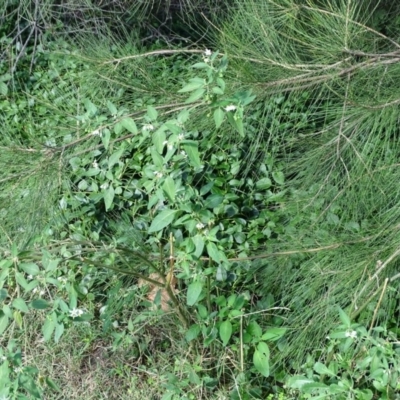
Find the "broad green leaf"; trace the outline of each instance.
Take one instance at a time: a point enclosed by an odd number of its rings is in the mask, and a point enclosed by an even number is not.
[[[190,113],[188,109],[184,109],[178,114],[177,119],[178,123],[180,124],[184,124],[188,119],[190,115]]]
[[[198,146],[197,142],[193,141],[186,141],[182,142],[182,147],[184,151],[185,151],[192,166],[196,168],[200,168],[201,167],[201,163],[199,155]]]
[[[160,231],[173,222],[178,211],[176,210],[172,210],[168,209],[160,212],[153,220],[149,228],[148,233],[151,233]]]
[[[216,276],[216,280],[219,281],[225,281],[227,278],[227,272],[226,268],[222,265],[219,265],[217,269]]]
[[[121,147],[121,148],[114,152],[108,159],[108,168],[111,169],[113,165],[117,163],[122,155],[124,151],[124,148]]]
[[[206,200],[205,199],[204,207],[207,208],[212,209],[218,207],[223,202],[224,198],[224,196],[217,194],[213,194],[209,196],[208,196]]]
[[[187,305],[189,306],[193,306],[197,301],[202,291],[203,286],[202,282],[198,281],[194,282],[193,282],[188,286],[187,295]]]
[[[117,115],[117,109],[115,105],[111,102],[108,99],[106,104],[112,116],[113,114],[113,116]]]
[[[111,134],[109,129],[104,129],[102,133],[102,137],[101,137],[103,145],[106,151],[108,149],[110,140]],[[118,135],[114,126],[114,132]]]
[[[197,338],[201,331],[201,329],[199,325],[195,324],[196,325],[191,325],[187,332],[186,331],[185,338],[188,343],[189,342]]]
[[[45,381],[48,386],[52,389],[60,393],[61,391],[61,390],[57,384],[50,378],[49,377],[45,377]]]
[[[8,326],[9,321],[9,317],[5,315],[4,315],[0,317],[0,338]]]
[[[25,313],[29,312],[29,310],[28,306],[27,306],[25,301],[21,298],[17,298],[12,301],[12,306],[17,309]]]
[[[264,342],[259,342],[253,356],[253,363],[258,372],[259,372],[265,377],[269,377],[270,368],[269,367],[269,350],[268,345]]]
[[[126,129],[131,133],[136,134],[138,133],[138,130],[136,124],[132,118],[128,117],[129,118],[124,118],[121,122],[122,126]]]
[[[342,322],[346,327],[350,327],[351,326],[351,322],[349,317],[348,316],[344,311],[344,310],[339,307],[338,306],[339,315],[340,319]]]
[[[195,90],[189,97],[186,101],[185,99],[185,103],[189,103],[194,102],[198,100],[203,97],[204,93],[205,93],[205,89],[200,88],[200,89]]]
[[[164,165],[164,160],[163,158],[157,150],[153,147],[152,147],[150,151],[151,153],[153,163],[155,167],[156,167],[160,170],[162,170]]]
[[[54,339],[55,343],[58,343],[64,331],[64,324],[62,323],[57,323],[55,330]]]
[[[195,235],[192,239],[193,243],[194,243],[196,248],[194,254],[196,257],[200,257],[203,253],[204,248],[205,244],[203,237],[200,235]]]
[[[165,130],[165,126],[161,126],[157,131],[155,131],[152,137],[153,145],[154,143],[155,147],[158,152],[158,153],[162,154],[165,146],[166,137]]]
[[[335,374],[327,367],[322,363],[320,362],[316,362],[314,366],[314,370],[320,375],[324,375],[335,376]]]
[[[209,257],[213,260],[219,263],[223,261],[227,261],[227,260],[223,252],[219,250],[217,246],[212,242],[209,242],[206,246]]]
[[[198,62],[200,63],[196,63],[191,66],[191,68],[202,69],[206,69],[210,68],[210,65],[206,63],[202,62]]]
[[[274,171],[276,172],[272,172],[272,176],[275,182],[280,185],[283,185],[284,183],[285,178],[283,172],[281,171]]]
[[[189,83],[179,90],[178,93],[182,93],[191,92],[199,89],[204,87],[205,85],[205,80],[201,79],[199,80],[192,79],[192,82]],[[203,88],[202,90],[204,90]]]
[[[89,99],[85,99],[83,102],[87,111],[93,116],[94,115],[97,113],[97,108]]]
[[[30,306],[34,309],[42,310],[48,308],[50,305],[51,304],[47,301],[43,299],[34,299],[30,304]]]
[[[214,112],[214,119],[217,130],[221,125],[223,121],[225,114],[221,108],[217,108]]]
[[[256,182],[256,188],[260,190],[265,190],[270,188],[272,184],[271,179],[269,178],[263,178]]]
[[[7,96],[8,92],[8,87],[6,83],[2,82],[0,82],[0,95]]]
[[[30,262],[32,263],[21,263],[19,266],[22,270],[28,274],[33,276],[37,275],[40,271],[40,269],[38,265],[34,263]]]
[[[158,112],[157,111],[153,106],[149,105],[148,107],[147,105],[147,114],[150,120],[152,121],[156,120],[158,116]]]
[[[219,331],[219,335],[222,341],[224,346],[226,346],[230,339],[232,334],[232,325],[230,321],[228,319],[220,324]]]
[[[21,328],[23,323],[23,321],[22,316],[20,311],[16,310],[13,313],[13,318],[18,327]]]
[[[259,324],[255,321],[251,321],[247,327],[246,332],[254,338],[260,338],[262,334],[262,330]]]
[[[1,302],[7,298],[8,296],[8,291],[6,289],[2,288],[1,290],[0,288],[0,302]]]
[[[105,189],[103,194],[105,206],[106,211],[110,210],[113,204],[115,193],[113,186],[110,183],[110,186],[106,189]]]
[[[56,327],[57,322],[57,318],[55,313],[51,313],[53,314],[47,316],[44,324],[42,328],[42,330],[43,336],[45,341],[49,341]]]
[[[163,190],[166,195],[171,202],[174,202],[175,200],[176,190],[175,183],[172,177],[168,176],[165,180],[163,186]]]
[[[287,330],[287,328],[284,328],[275,327],[268,329],[262,336],[262,340],[271,341],[275,341],[279,339],[284,335]]]
[[[212,93],[219,95],[223,95],[224,93],[224,92],[221,88],[216,86],[217,87],[213,87],[212,89]]]
[[[315,381],[304,376],[298,375],[297,375],[290,377],[287,381],[287,386],[293,389],[301,389],[306,385],[314,383]]]

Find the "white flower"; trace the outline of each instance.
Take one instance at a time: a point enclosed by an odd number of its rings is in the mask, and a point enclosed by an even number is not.
[[[92,163],[92,167],[95,169],[99,169],[98,163],[95,161]]]
[[[185,151],[181,151],[180,154],[185,158],[187,158],[187,155]]]
[[[150,131],[154,130],[154,126],[151,124],[147,124],[143,125],[143,130],[148,131]]]
[[[28,275],[27,278],[28,280],[32,280],[33,279],[33,275],[29,274],[31,275]]]
[[[170,150],[174,149],[173,148],[173,144],[169,143],[167,140],[163,142],[164,147],[166,145],[167,145],[167,149]]]
[[[351,331],[346,331],[345,336],[351,338],[355,339],[357,336],[357,332],[353,330]]]
[[[18,374],[22,372],[23,370],[23,368],[21,367],[16,367],[14,370],[15,373]]]
[[[163,176],[162,172],[156,171],[154,171],[154,174],[156,178],[161,178]]]
[[[109,184],[108,186],[108,183],[104,183],[99,187],[104,190],[108,188]]]
[[[66,284],[68,279],[66,278],[68,277],[62,276],[58,277],[57,280],[63,284]]]
[[[4,362],[5,360],[6,362],[7,358],[6,356],[2,356],[1,355],[0,360]]]
[[[234,105],[229,105],[225,107],[225,111],[229,112],[230,111],[235,111],[237,107]]]
[[[206,63],[210,62],[210,58],[209,57],[205,57],[204,56],[203,61]]]
[[[119,325],[118,321],[113,321],[112,325],[113,325],[114,328],[118,328],[119,326]]]
[[[196,228],[199,230],[203,229],[205,226],[203,223],[200,222],[196,224]]]
[[[100,130],[97,129],[95,130],[90,134],[93,136],[101,136],[102,134]]]
[[[206,48],[204,52],[205,56],[211,56],[212,52],[211,50],[207,49]]]
[[[71,317],[74,318],[78,317],[84,314],[84,310],[75,308],[69,311]]]
[[[185,137],[184,134],[179,134],[178,137],[178,141],[182,141]]]

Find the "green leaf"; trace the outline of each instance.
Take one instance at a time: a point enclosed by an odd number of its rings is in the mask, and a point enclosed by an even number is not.
[[[338,306],[339,315],[340,319],[342,322],[346,327],[350,327],[351,326],[351,322],[349,317],[344,311],[344,310],[339,307]]]
[[[121,121],[121,125],[131,133],[136,134],[138,133],[138,130],[136,125],[133,119],[128,117],[129,118],[126,118]]]
[[[253,356],[253,363],[258,372],[259,372],[265,377],[269,377],[269,350],[268,345],[264,342],[259,342]]]
[[[172,177],[168,176],[165,180],[163,186],[163,190],[166,195],[171,202],[174,202],[175,200],[176,190],[175,183]]]
[[[104,199],[105,207],[106,211],[110,210],[113,204],[115,193],[113,186],[110,183],[110,186],[106,189],[105,190],[103,195]]]
[[[223,261],[227,261],[227,260],[223,252],[219,250],[217,246],[212,242],[209,242],[206,246],[209,257],[213,260],[219,263]]]
[[[106,151],[108,149],[110,140],[111,134],[109,129],[104,129],[102,133],[102,137],[101,137],[103,145]],[[114,130],[115,132],[115,129]]]
[[[47,308],[50,307],[50,303],[47,301],[43,299],[34,299],[30,304],[30,306],[34,309],[42,310]]]
[[[175,214],[176,215],[178,211],[176,210],[172,210],[168,209],[160,212],[153,220],[149,228],[148,233],[158,232],[159,231],[163,229],[167,226],[171,224],[175,218]]]
[[[57,323],[55,330],[54,340],[56,344],[57,343],[58,343],[64,331],[64,324],[62,323]]]
[[[113,165],[114,165],[118,162],[124,151],[124,148],[120,148],[115,152],[108,158],[108,168],[111,169]]]
[[[117,109],[115,105],[108,100],[107,101],[106,103],[109,110],[112,116],[113,114],[113,116],[117,115]]]
[[[316,362],[314,366],[314,369],[318,374],[323,375],[335,376],[335,374],[327,367],[322,363],[320,362]]]
[[[223,95],[224,93],[224,92],[221,88],[216,86],[217,87],[213,87],[212,89],[212,93],[219,95]]]
[[[19,266],[22,270],[28,274],[33,276],[37,275],[40,271],[40,269],[37,264],[33,263],[21,263]]]
[[[187,295],[187,305],[189,306],[193,306],[197,301],[202,291],[203,286],[202,282],[198,281],[194,282],[193,282],[188,286]]]
[[[247,327],[246,332],[254,338],[260,338],[262,334],[262,330],[259,324],[255,321],[251,321]]]
[[[0,94],[4,96],[6,96],[8,93],[8,88],[7,84],[3,83],[5,82],[0,82]]]
[[[83,102],[87,111],[93,116],[97,113],[97,108],[89,99],[85,99]]]
[[[201,163],[199,155],[198,146],[197,142],[193,141],[184,141],[183,143],[182,141],[182,146],[183,150],[187,153],[189,160],[192,166],[196,168],[200,168],[201,167]]]
[[[198,62],[200,63],[196,63],[192,65],[191,64],[191,68],[202,69],[206,69],[210,68],[210,65],[206,63],[202,62]]]
[[[272,184],[271,179],[269,178],[263,178],[256,182],[256,188],[260,190],[265,190],[270,188]]]
[[[4,315],[0,317],[0,336],[2,335],[8,326],[9,321],[9,317],[5,315]]]
[[[152,121],[156,120],[158,116],[158,112],[157,111],[153,106],[149,105],[147,108],[147,115],[151,121]]]
[[[225,114],[221,108],[217,108],[214,112],[214,119],[217,130],[221,125],[223,121]]]
[[[196,247],[194,254],[196,257],[200,257],[203,253],[204,248],[205,244],[203,237],[200,235],[194,235],[196,236],[192,237],[193,242],[195,245],[195,249]]]
[[[177,92],[179,93],[183,93],[195,91],[205,86],[205,81],[202,79],[198,80],[192,79],[192,82],[189,83]],[[203,89],[202,89],[203,91],[205,90]]]
[[[287,328],[284,328],[275,327],[268,329],[262,336],[262,340],[271,341],[275,341],[279,339],[284,335],[287,330]]]
[[[8,291],[6,289],[2,288],[1,290],[0,288],[0,302],[1,302],[7,298],[8,296]]]
[[[29,310],[28,306],[27,306],[25,301],[21,298],[17,298],[12,301],[12,306],[17,309],[25,313],[29,312]]]
[[[186,332],[185,337],[186,341],[189,342],[197,338],[201,331],[201,329],[199,325],[195,324],[196,325],[191,325],[188,331]]]
[[[57,323],[56,318],[57,318],[55,313],[51,313],[53,314],[47,316],[46,319],[46,320],[42,328],[42,330],[43,336],[45,341],[49,341],[53,333]]]
[[[228,319],[220,324],[219,331],[219,335],[222,341],[224,346],[226,346],[230,339],[232,334],[232,325],[230,321]]]
[[[205,89],[200,88],[200,89],[195,90],[189,97],[185,102],[185,103],[189,103],[194,102],[198,100],[203,97],[204,93],[205,93]]]
[[[165,140],[166,142],[165,126],[161,126],[157,131],[155,131],[152,137],[153,144],[154,144],[157,151],[161,154],[163,153],[164,145]]]
[[[59,387],[51,378],[47,377],[45,379],[46,384],[52,389],[60,393],[61,391],[61,389]]]
[[[272,176],[275,182],[280,185],[283,185],[284,183],[285,178],[283,172],[281,171],[274,171],[276,172],[272,172]]]

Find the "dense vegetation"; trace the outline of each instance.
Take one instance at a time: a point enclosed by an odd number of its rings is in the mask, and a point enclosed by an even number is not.
[[[400,6],[391,1],[312,0],[150,1],[24,1],[4,0],[0,8],[0,255],[0,399],[283,399],[400,399],[399,327],[399,155]]]

